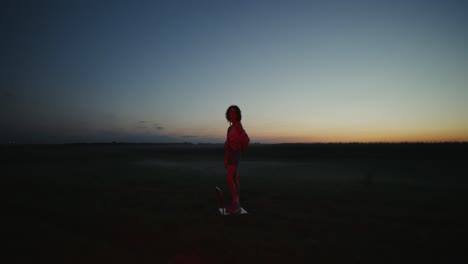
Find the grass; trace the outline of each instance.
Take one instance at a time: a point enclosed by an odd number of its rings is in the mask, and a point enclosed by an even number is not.
[[[380,150],[333,145],[308,146],[253,146],[241,161],[241,201],[250,214],[231,217],[220,217],[215,207],[215,186],[222,186],[227,200],[229,195],[222,163],[222,146],[95,145],[77,146],[10,146],[2,148],[3,186],[7,202],[4,212],[6,241],[10,244],[8,250],[16,262],[107,263],[257,263],[261,262],[378,263],[449,262],[468,260],[463,243],[456,240],[468,234],[465,212],[467,181],[461,176],[465,171],[462,156],[458,159],[441,154],[439,145],[432,147],[437,150],[423,159],[418,155],[414,158],[406,152],[403,158],[394,154],[385,154]],[[304,158],[303,152],[313,153]],[[424,153],[432,148],[424,146]],[[284,159],[277,153],[286,153]]]

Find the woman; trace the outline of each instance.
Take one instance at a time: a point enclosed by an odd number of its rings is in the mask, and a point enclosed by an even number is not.
[[[232,104],[227,110],[225,115],[228,122],[230,122],[230,127],[228,128],[226,141],[224,145],[225,153],[224,165],[227,170],[227,180],[232,196],[232,203],[225,209],[231,214],[239,214],[241,211],[241,207],[239,199],[239,192],[240,190],[238,168],[241,152],[245,152],[250,141],[250,140],[241,123],[241,112],[238,106]]]

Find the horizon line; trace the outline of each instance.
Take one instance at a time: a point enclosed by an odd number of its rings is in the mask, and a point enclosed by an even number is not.
[[[142,142],[120,141],[103,141],[101,142],[81,142],[59,143],[18,143],[14,142],[4,143],[0,143],[0,145],[4,146],[25,145],[94,145],[102,144],[115,145],[121,144],[148,145],[221,145],[225,143],[207,142]],[[326,144],[464,144],[468,143],[468,141],[371,141],[367,142],[359,141],[345,141],[341,142],[285,142],[271,143],[253,142],[249,145],[289,145]]]

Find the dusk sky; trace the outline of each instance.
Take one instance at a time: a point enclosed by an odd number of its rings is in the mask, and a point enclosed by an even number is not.
[[[8,1],[0,5],[0,57],[0,143],[60,143],[83,142],[224,142],[228,125],[224,115],[228,105],[237,104],[243,112],[242,122],[252,142],[268,143],[293,142],[468,141],[468,4],[464,1],[263,1],[214,0],[210,1]]]

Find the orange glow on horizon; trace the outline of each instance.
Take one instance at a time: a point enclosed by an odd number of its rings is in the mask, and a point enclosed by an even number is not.
[[[468,130],[460,130],[456,131],[448,130],[418,131],[417,130],[399,131],[390,131],[364,130],[360,131],[346,130],[340,131],[330,131],[326,133],[319,131],[315,133],[294,132],[286,133],[279,135],[272,132],[264,134],[256,131],[249,132],[252,142],[285,143],[315,143],[313,142],[322,143],[355,142],[365,143],[368,142],[386,142],[390,143],[405,142],[468,142]]]
[[[460,125],[456,128],[443,128],[435,127],[431,129],[422,126],[417,128],[406,126],[394,126],[391,128],[376,128],[370,125],[334,127],[322,125],[311,128],[304,125],[300,126],[292,122],[284,122],[276,124],[255,123],[245,122],[243,125],[251,140],[251,143],[322,143],[357,142],[362,143],[383,142],[387,143],[408,142],[468,142],[468,129]],[[191,142],[223,142],[226,138],[226,132],[229,125],[209,124],[205,126],[198,126],[191,124],[179,126],[173,125],[177,128],[164,130],[160,134],[178,138],[185,138]]]

